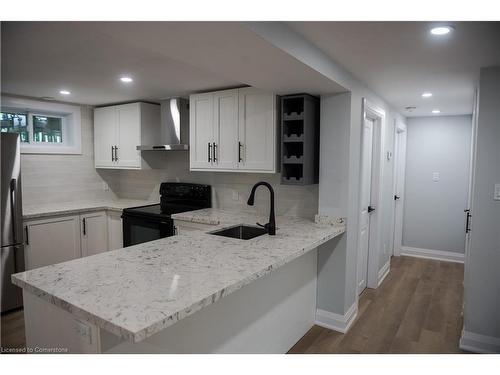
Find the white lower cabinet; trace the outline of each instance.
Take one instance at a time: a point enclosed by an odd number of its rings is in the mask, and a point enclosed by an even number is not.
[[[121,212],[113,211],[108,211],[107,219],[108,237],[108,250],[113,250],[123,248],[123,229],[122,225]]]
[[[26,268],[27,270],[75,259],[81,257],[81,248],[80,219],[79,215],[73,215],[30,221],[25,224],[26,236]]]
[[[26,257],[26,266],[27,270],[63,262],[78,258],[97,254],[110,250],[123,248],[121,216],[121,212],[109,211],[95,211],[75,215],[57,216],[48,218],[25,221]]]
[[[81,249],[82,257],[98,254],[108,249],[108,241],[107,218],[106,211],[98,211],[80,215],[81,233]]]

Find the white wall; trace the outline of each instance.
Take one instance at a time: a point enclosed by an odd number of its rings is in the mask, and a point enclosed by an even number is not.
[[[472,228],[470,240],[470,251],[466,257],[464,327],[461,345],[467,344],[472,345],[475,350],[482,349],[500,353],[500,201],[493,200],[494,184],[500,183],[500,66],[489,68],[481,69],[479,93],[479,105],[477,129],[476,157],[474,171],[474,184],[472,202]]]
[[[77,200],[91,200],[113,198],[113,192],[104,192],[103,181],[94,168],[93,129],[93,111],[91,107],[81,106],[82,155],[28,154],[21,154],[23,205],[27,205],[60,202],[65,202]]]
[[[407,122],[407,158],[405,184],[405,192],[403,230],[403,246],[426,249],[464,253],[465,242],[465,219],[464,210],[467,206],[471,134],[472,120],[471,116],[437,116],[409,118]],[[440,175],[438,183],[433,181],[433,175],[436,171]]]

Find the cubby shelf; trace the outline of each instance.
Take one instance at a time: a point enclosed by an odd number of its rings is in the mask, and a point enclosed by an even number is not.
[[[290,95],[281,97],[281,109],[282,153],[281,157],[282,167],[282,184],[297,185],[305,185],[318,183],[319,168],[319,99],[307,94],[301,94],[297,95]]]

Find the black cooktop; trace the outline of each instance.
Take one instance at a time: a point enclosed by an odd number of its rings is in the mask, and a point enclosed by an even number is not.
[[[150,205],[143,206],[124,209],[124,212],[128,214],[139,215],[152,216],[164,218],[170,218],[170,215],[177,213],[190,211],[195,210],[200,208],[186,205],[170,205],[162,211],[160,204],[154,204]]]

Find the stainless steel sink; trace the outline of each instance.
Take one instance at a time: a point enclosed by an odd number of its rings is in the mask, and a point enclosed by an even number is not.
[[[262,235],[267,234],[266,229],[260,227],[243,225],[232,226],[234,227],[225,228],[221,229],[210,233],[210,234],[239,239],[248,240]]]

